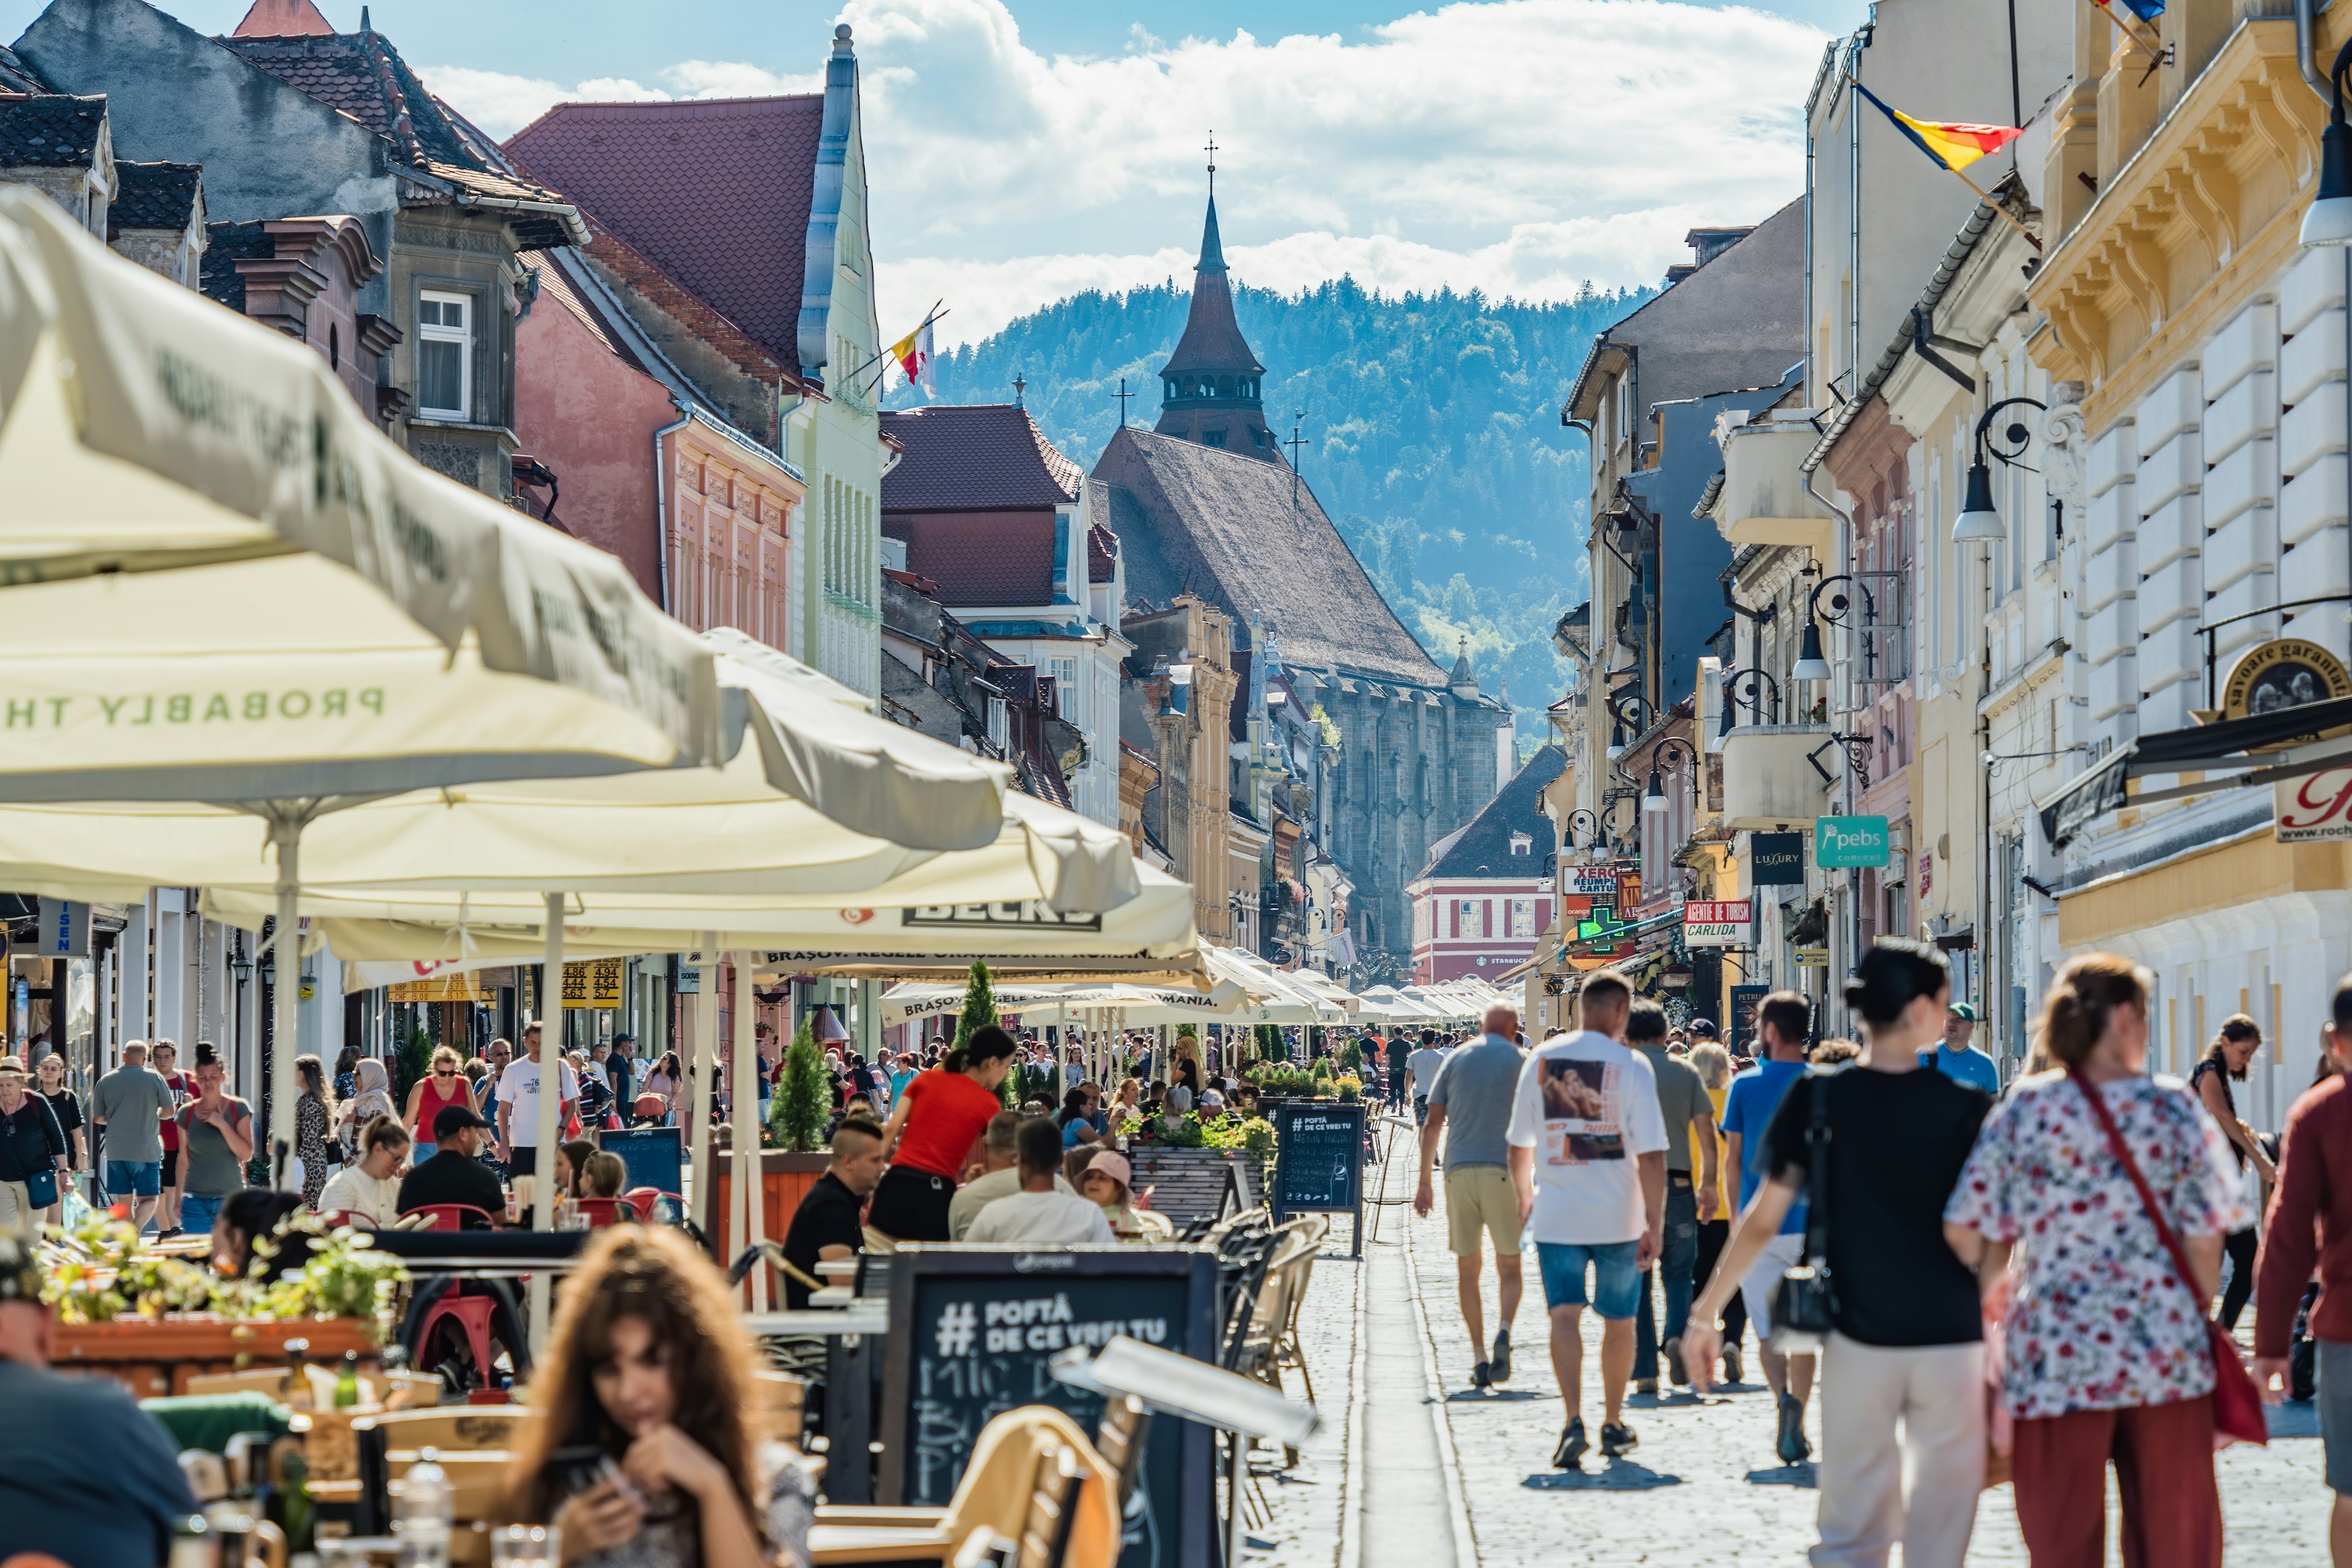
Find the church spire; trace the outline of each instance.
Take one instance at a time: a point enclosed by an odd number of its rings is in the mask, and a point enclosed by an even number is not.
[[[1169,361],[1162,366],[1163,401],[1158,432],[1273,462],[1281,462],[1280,451],[1262,415],[1261,381],[1264,373],[1235,319],[1213,194],[1215,142],[1210,138],[1210,183],[1199,261],[1185,328]]]

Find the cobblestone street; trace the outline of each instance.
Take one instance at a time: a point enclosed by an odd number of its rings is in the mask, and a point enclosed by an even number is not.
[[[1564,1418],[1545,1347],[1543,1314],[1533,1268],[1515,1330],[1515,1374],[1507,1390],[1474,1391],[1441,1208],[1424,1221],[1391,1203],[1358,1263],[1348,1258],[1348,1220],[1335,1222],[1302,1316],[1302,1336],[1326,1421],[1291,1471],[1263,1479],[1271,1520],[1252,1521],[1255,1561],[1283,1568],[1549,1568],[1559,1565],[1801,1563],[1812,1541],[1816,1502],[1811,1467],[1784,1468],[1771,1456],[1772,1409],[1748,1346],[1751,1383],[1708,1397],[1629,1398],[1627,1417],[1642,1439],[1633,1458],[1613,1464],[1590,1455],[1581,1472],[1553,1471],[1549,1455]],[[2278,1566],[2325,1563],[2327,1508],[2315,1416],[2308,1406],[2287,1405],[2273,1414],[2273,1441],[2266,1450],[2233,1446],[2219,1460],[2231,1562]],[[1984,1496],[1969,1562],[2021,1567],[2027,1561],[2006,1487]],[[1586,1423],[1598,1434],[1598,1327],[1587,1315]],[[1410,1197],[1411,1164],[1401,1133],[1388,1195]]]

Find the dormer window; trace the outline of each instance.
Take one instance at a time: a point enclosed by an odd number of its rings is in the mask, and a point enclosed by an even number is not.
[[[1515,857],[1531,856],[1532,848],[1532,837],[1525,832],[1514,831],[1510,837],[1510,854]]]

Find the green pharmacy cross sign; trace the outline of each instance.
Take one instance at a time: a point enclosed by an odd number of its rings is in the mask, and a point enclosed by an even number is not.
[[[1885,816],[1819,817],[1815,827],[1814,858],[1816,866],[1824,869],[1884,868],[1888,862],[1890,854],[1888,821]]]

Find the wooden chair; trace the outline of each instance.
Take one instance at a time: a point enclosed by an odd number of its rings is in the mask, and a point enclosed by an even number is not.
[[[1097,1451],[1117,1476],[1116,1499],[1123,1520],[1127,1505],[1139,1479],[1151,1419],[1150,1409],[1135,1396],[1121,1394],[1109,1396],[1094,1438]]]
[[[432,1447],[456,1487],[460,1469],[470,1477],[475,1489],[467,1496],[487,1510],[503,1481],[503,1467],[520,1439],[522,1425],[539,1417],[530,1408],[512,1405],[488,1407],[458,1406],[386,1411],[358,1417],[351,1423],[358,1467],[355,1533],[373,1536],[389,1531],[391,1484],[404,1478],[424,1449]]]
[[[931,1563],[984,1568],[991,1561],[1020,1559],[1020,1544],[1030,1529],[1040,1469],[1056,1449],[1067,1449],[1078,1479],[1074,1501],[1063,1505],[1067,1527],[1058,1518],[1054,1528],[1065,1536],[1060,1561],[1074,1568],[1114,1568],[1121,1540],[1121,1519],[1116,1500],[1120,1478],[1066,1413],[1034,1405],[1003,1413],[983,1427],[955,1495],[945,1509],[819,1507],[811,1534],[811,1557],[815,1568]]]

